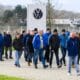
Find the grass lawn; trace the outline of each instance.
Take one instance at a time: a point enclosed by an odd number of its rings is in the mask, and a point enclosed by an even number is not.
[[[0,75],[0,80],[25,80],[23,79],[14,77],[10,77],[2,75]]]

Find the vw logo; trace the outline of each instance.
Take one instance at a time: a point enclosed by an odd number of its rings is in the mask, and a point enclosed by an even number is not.
[[[41,19],[43,15],[43,13],[41,9],[37,8],[38,9],[34,10],[33,15],[35,19]]]

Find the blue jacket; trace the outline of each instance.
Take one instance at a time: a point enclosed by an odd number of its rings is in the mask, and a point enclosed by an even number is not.
[[[69,38],[67,43],[68,55],[69,56],[74,57],[78,55],[78,41],[75,37],[75,39]]]
[[[49,45],[49,36],[52,34],[50,33],[47,33],[43,34],[44,46],[45,47]]]
[[[40,37],[38,34],[36,34],[33,39],[33,48],[36,49],[40,49],[41,44]],[[43,43],[44,45],[44,40]]]
[[[68,36],[67,37],[65,33],[65,35],[61,34],[60,37],[60,46],[66,48],[67,48],[67,44]]]
[[[4,40],[2,34],[0,34],[0,48],[2,48],[4,43]]]

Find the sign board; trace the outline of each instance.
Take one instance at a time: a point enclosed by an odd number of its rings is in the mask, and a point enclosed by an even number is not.
[[[27,11],[27,30],[34,30],[34,28],[38,28],[38,30],[41,30],[46,31],[46,5],[40,4],[30,4],[29,6],[28,4]]]

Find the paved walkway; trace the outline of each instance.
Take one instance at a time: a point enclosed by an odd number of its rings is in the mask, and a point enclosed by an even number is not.
[[[5,75],[19,77],[25,78],[25,80],[28,78],[28,79],[33,80],[80,80],[80,77],[77,77],[76,74],[75,70],[72,70],[72,76],[68,76],[67,74],[66,67],[60,68],[62,69],[57,69],[55,62],[53,62],[54,64],[53,63],[53,68],[52,69],[48,68],[49,69],[43,69],[40,63],[39,65],[39,69],[36,70],[36,68],[35,70],[33,65],[30,67],[28,67],[26,62],[24,60],[22,56],[21,61],[21,66],[23,67],[19,68],[16,68],[14,65],[14,60],[7,60],[3,62],[0,62],[0,73],[1,75]]]

